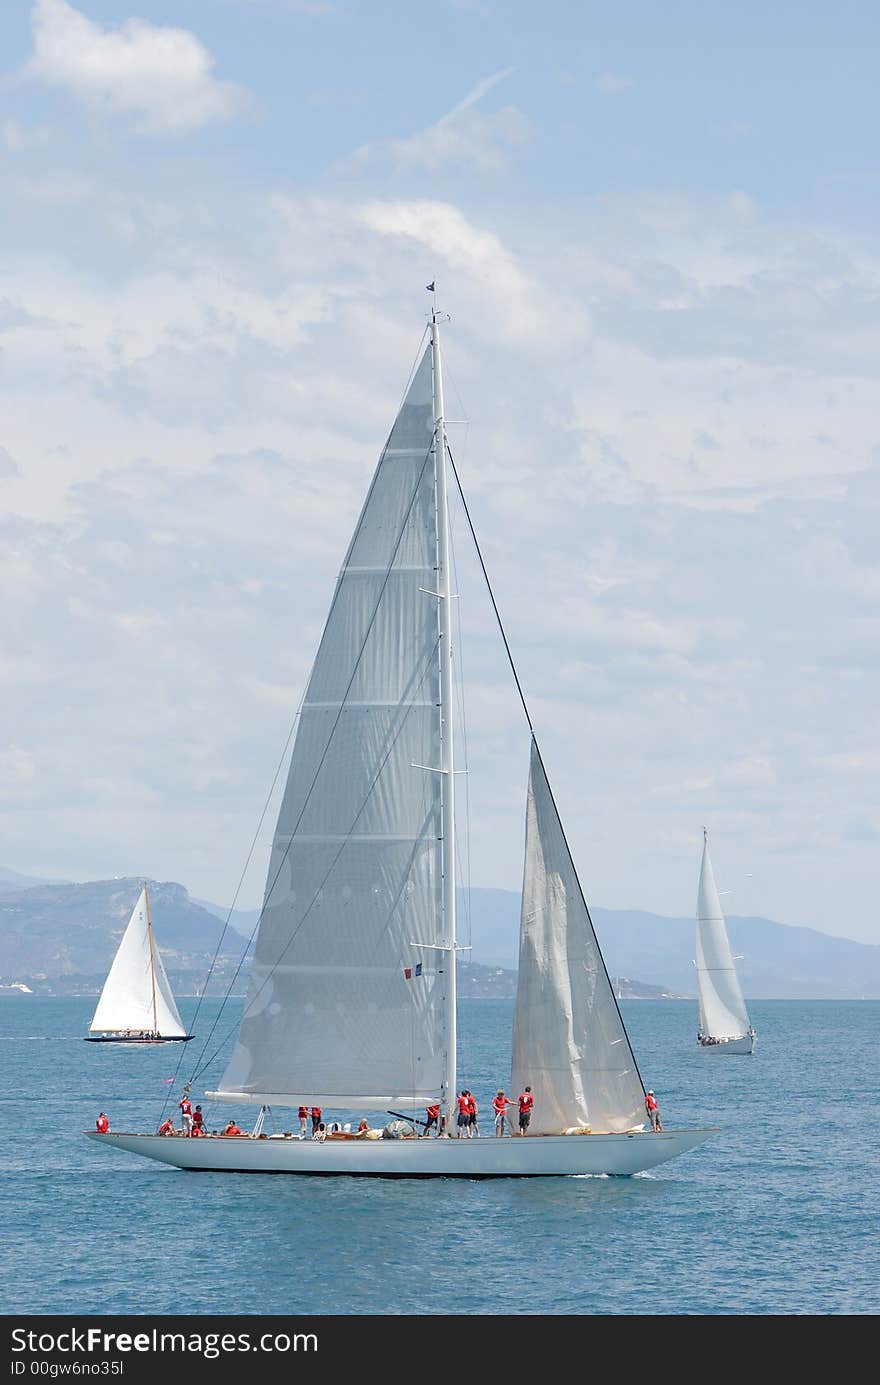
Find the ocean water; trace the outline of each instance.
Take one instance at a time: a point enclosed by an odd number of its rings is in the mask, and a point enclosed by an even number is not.
[[[154,1129],[175,1075],[180,1047],[130,1049],[82,1042],[95,1001],[14,995],[0,999],[0,1085],[4,1222],[0,1251],[0,1311],[8,1315],[508,1315],[875,1315],[880,1307],[880,1165],[876,1087],[880,1002],[755,1002],[749,1007],[760,1038],[755,1056],[716,1058],[696,1051],[696,1005],[689,1002],[621,1002],[645,1086],[655,1087],[665,1127],[718,1125],[721,1133],[697,1150],[639,1177],[480,1181],[335,1179],[186,1173],[99,1146],[82,1135],[103,1108],[116,1128]],[[511,1003],[473,1000],[460,1005],[460,1084],[472,1087],[488,1120],[492,1093],[508,1081]],[[226,1015],[215,1036],[216,1058],[192,1094],[216,1082],[238,1017]],[[196,1040],[185,1046],[179,1078],[189,1075],[217,1009],[213,1002],[199,1012]],[[233,1114],[252,1122],[253,1111],[213,1107],[209,1128]],[[182,1000],[181,1013],[189,1020],[197,1002]]]

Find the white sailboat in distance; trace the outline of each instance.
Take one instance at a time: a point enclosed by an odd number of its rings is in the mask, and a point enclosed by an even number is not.
[[[708,833],[704,828],[704,841],[698,892],[696,926],[696,967],[698,987],[700,1022],[697,1041],[700,1052],[718,1054],[752,1054],[758,1039],[749,1017],[734,963],[708,848]]]
[[[135,1044],[184,1042],[192,1038],[182,1023],[154,936],[147,887],[145,883],[134,907],[102,990],[86,1039],[91,1042]]]
[[[439,316],[433,311],[425,348],[377,465],[338,580],[303,702],[272,848],[244,1011],[233,1050],[212,1100],[260,1109],[250,1133],[190,1138],[131,1132],[87,1133],[99,1143],[188,1169],[321,1175],[468,1177],[635,1174],[694,1149],[715,1133],[711,1129],[646,1130],[645,1090],[577,876],[524,699],[531,739],[517,992],[511,1046],[511,1096],[531,1087],[534,1103],[527,1135],[453,1139],[458,1092],[456,976],[456,783],[448,485],[460,483],[445,435]],[[301,1106],[338,1112],[349,1127],[318,1140],[265,1131],[270,1111]],[[419,1116],[434,1102],[441,1108],[439,1137],[410,1138]],[[396,1116],[381,1128],[354,1129],[366,1111]],[[198,1065],[185,1087],[187,1094],[200,1078]]]

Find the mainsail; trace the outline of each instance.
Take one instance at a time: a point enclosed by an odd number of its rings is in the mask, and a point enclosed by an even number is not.
[[[619,1132],[644,1124],[644,1091],[536,744],[533,738],[527,802],[525,856],[517,995],[514,1013],[511,1090],[516,1094],[529,1084],[535,1099],[529,1134],[557,1134],[568,1128],[588,1126],[594,1133]]]
[[[155,945],[150,922],[146,888],[144,886],[137,901],[109,972],[90,1026],[90,1032],[156,1032],[168,1038],[184,1037],[186,1032],[180,1018],[159,952]]]
[[[247,999],[235,1049],[215,1097],[256,1103],[386,1109],[405,1102],[419,1106],[439,1097],[447,1035],[444,1007],[451,954],[442,950],[441,799],[441,727],[437,582],[438,548],[431,351],[425,351],[380,459],[345,559],[304,700],[273,844]]]
[[[705,834],[698,893],[696,932],[696,964],[699,998],[701,1034],[708,1037],[727,1038],[745,1036],[751,1026],[735,968],[708,850],[708,842]]]

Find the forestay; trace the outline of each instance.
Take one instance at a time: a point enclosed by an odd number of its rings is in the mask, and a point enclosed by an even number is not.
[[[708,849],[708,843],[705,838],[698,891],[696,939],[696,962],[699,998],[701,1032],[707,1037],[726,1038],[744,1036],[750,1027],[748,1014],[734,964]]]
[[[422,1104],[439,1096],[444,1045],[445,952],[428,947],[442,943],[440,734],[436,515],[431,350],[424,354],[378,464],[342,569],[305,697],[272,849],[246,1005],[233,1054],[215,1097],[271,1104],[319,1103],[337,1108],[387,1109],[403,1103]]]
[[[90,1032],[155,1031],[168,1038],[183,1037],[186,1033],[180,1018],[159,952],[155,946],[149,921],[145,887],[137,901],[109,972],[90,1026]]]
[[[593,1133],[620,1132],[644,1124],[644,1092],[536,744],[533,739],[528,787],[518,982],[514,1016],[511,1085],[514,1095],[530,1084],[535,1099],[529,1134],[555,1134],[573,1127],[589,1127]]]

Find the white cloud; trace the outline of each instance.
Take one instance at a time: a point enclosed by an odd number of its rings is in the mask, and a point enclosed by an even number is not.
[[[829,756],[820,762],[822,766],[841,776],[864,776],[876,780],[880,772],[880,749],[869,748],[864,750],[844,752]]]
[[[248,104],[247,93],[235,84],[218,80],[213,73],[213,59],[197,37],[184,29],[153,25],[136,17],[125,20],[118,28],[102,28],[64,0],[35,0],[32,16],[34,48],[23,75],[62,90],[95,109],[132,118],[139,133],[174,135],[238,115]]]
[[[594,84],[597,90],[606,95],[615,95],[634,87],[634,82],[630,77],[606,71],[597,75]]]
[[[50,134],[46,127],[31,125],[27,126],[11,118],[6,118],[0,124],[0,140],[7,149],[16,152],[20,152],[43,147],[49,142]]]
[[[423,170],[433,173],[448,166],[458,171],[469,169],[484,173],[498,171],[506,167],[512,150],[524,144],[531,135],[531,127],[525,116],[515,107],[509,106],[489,115],[478,111],[475,105],[496,85],[511,75],[514,69],[508,67],[479,81],[458,104],[431,126],[409,137],[385,140],[363,145],[335,165],[333,172],[350,174],[364,172],[377,163],[387,163],[400,172]]]
[[[9,453],[6,448],[0,446],[0,478],[15,476],[19,474],[19,468],[13,458]]]
[[[845,757],[876,754],[878,452],[871,361],[878,262],[870,247],[767,222],[756,205],[653,197],[581,204],[551,226],[530,211],[500,218],[448,200],[288,191],[241,205],[237,238],[227,238],[226,205],[194,191],[169,208],[97,176],[61,218],[46,217],[46,185],[19,180],[0,239],[1,441],[18,468],[3,479],[0,721],[15,728],[16,766],[34,766],[0,804],[8,864],[29,868],[35,829],[68,855],[46,865],[53,875],[112,874],[119,856],[209,898],[235,884],[217,877],[218,859],[238,869],[309,669],[341,557],[419,342],[434,274],[453,320],[445,330],[448,411],[472,422],[452,435],[455,454],[554,785],[593,900],[678,913],[689,911],[702,822],[709,823],[733,866],[762,852],[785,859],[743,909],[824,927],[833,889],[860,889],[871,867],[847,854],[847,840],[871,814],[873,779]],[[457,541],[466,647],[475,881],[516,885],[524,776],[515,700],[460,526]],[[34,253],[17,217],[59,225],[53,253]],[[100,265],[82,255],[89,243],[101,245]]]

